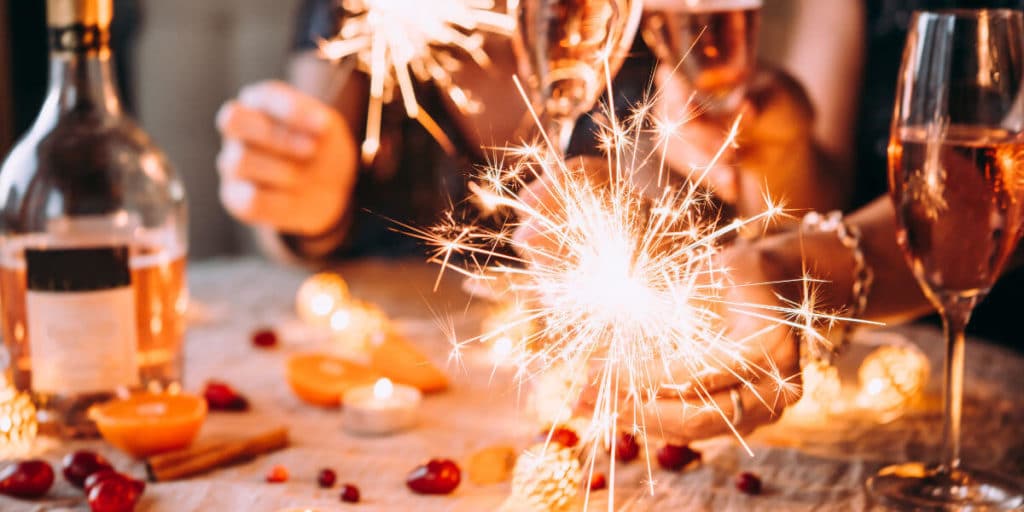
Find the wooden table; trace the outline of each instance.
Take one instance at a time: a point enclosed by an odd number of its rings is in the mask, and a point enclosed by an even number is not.
[[[253,406],[249,413],[212,413],[201,435],[205,439],[253,433],[278,425],[290,426],[294,445],[284,451],[190,480],[149,485],[139,510],[158,512],[226,511],[271,512],[293,506],[320,510],[443,511],[493,511],[508,495],[508,483],[482,487],[465,483],[450,497],[415,496],[404,487],[405,473],[431,456],[465,460],[474,450],[499,442],[525,447],[539,429],[521,410],[522,403],[508,375],[500,371],[495,376],[483,352],[469,352],[462,367],[451,367],[452,390],[425,400],[420,426],[401,435],[379,438],[355,437],[342,431],[340,412],[307,406],[291,395],[283,376],[284,361],[289,353],[314,349],[319,342],[293,316],[294,291],[307,273],[250,258],[199,263],[190,268],[191,291],[197,305],[186,346],[186,389],[196,391],[211,377],[233,383],[249,397]],[[860,337],[868,341],[902,335],[919,343],[932,360],[933,376],[929,399],[897,420],[882,424],[869,415],[843,415],[818,425],[784,421],[748,437],[756,455],[752,459],[731,439],[723,438],[701,443],[705,464],[681,473],[654,472],[658,489],[653,497],[643,492],[643,463],[619,466],[617,498],[621,510],[807,510],[870,510],[862,481],[885,462],[935,456],[942,417],[937,399],[942,337],[934,328],[917,326]],[[437,365],[446,366],[449,346],[437,323],[451,323],[462,336],[476,335],[485,307],[468,301],[454,279],[446,280],[437,294],[431,291],[437,269],[416,261],[359,261],[340,267],[355,296],[380,304],[405,332],[431,354]],[[965,451],[969,462],[1020,476],[1024,471],[1024,357],[974,339],[968,347]],[[0,510],[13,512],[47,510],[88,510],[79,493],[60,480],[49,501],[29,502],[0,498]],[[39,443],[40,455],[55,462],[73,448],[83,446],[106,453],[118,467],[143,476],[142,465],[98,441],[72,444]],[[338,490],[320,490],[314,481],[321,467],[333,467],[340,482],[354,482],[362,490],[363,502],[356,507],[338,502]],[[252,348],[248,337],[255,327],[274,326],[284,340],[280,348],[268,351]],[[767,490],[754,498],[738,493],[731,482],[739,470],[759,473]],[[267,469],[278,463],[290,468],[290,482],[270,485],[262,480]],[[601,492],[591,510],[607,510]]]

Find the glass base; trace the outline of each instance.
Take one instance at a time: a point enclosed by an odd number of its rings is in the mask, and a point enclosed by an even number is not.
[[[906,463],[885,467],[868,480],[866,484],[868,491],[880,505],[893,507],[899,510],[928,511],[1009,511],[1024,509],[1024,485],[1020,482],[997,474],[966,468],[960,468],[951,472],[935,466],[926,466],[921,463]]]

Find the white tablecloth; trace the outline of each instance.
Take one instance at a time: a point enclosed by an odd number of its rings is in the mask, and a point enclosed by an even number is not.
[[[401,435],[379,438],[357,437],[344,433],[339,412],[305,405],[291,394],[282,375],[287,354],[316,347],[293,318],[293,298],[305,273],[253,259],[204,262],[190,268],[191,291],[199,307],[187,337],[185,388],[197,392],[209,377],[233,383],[252,400],[249,413],[211,413],[201,435],[204,440],[255,433],[281,424],[291,428],[292,447],[254,461],[185,481],[150,484],[138,510],[154,512],[229,511],[270,512],[289,507],[308,507],[320,510],[453,511],[493,511],[506,497],[509,485],[476,486],[466,481],[449,497],[426,497],[413,494],[403,485],[406,473],[432,456],[464,460],[475,450],[500,442],[526,447],[538,427],[523,415],[515,386],[499,372],[495,377],[481,353],[469,353],[462,367],[449,367],[453,389],[425,399],[420,426]],[[871,509],[862,481],[884,462],[934,457],[942,422],[937,398],[942,340],[937,329],[919,326],[890,330],[916,341],[933,359],[932,400],[885,425],[869,417],[840,417],[818,427],[785,423],[766,428],[748,437],[756,455],[750,458],[734,440],[722,438],[701,444],[705,463],[682,473],[655,471],[656,495],[647,496],[641,483],[646,474],[641,462],[619,467],[617,478],[619,510],[751,510],[842,511]],[[475,335],[483,309],[461,294],[454,279],[446,281],[438,293],[431,292],[437,269],[415,261],[362,261],[341,268],[355,296],[380,304],[442,367],[447,364],[448,344],[437,325],[451,319],[460,334]],[[968,462],[1020,476],[1024,472],[1024,357],[973,339],[969,344],[964,444]],[[47,501],[25,502],[0,497],[0,510],[14,512],[44,510],[88,510],[80,495],[58,477],[59,484]],[[118,467],[143,476],[143,465],[98,442],[43,445],[43,456],[55,462],[74,447],[85,446],[106,453]],[[334,468],[340,482],[352,482],[361,489],[363,501],[358,507],[338,502],[338,490],[320,490],[314,482],[321,467]],[[252,348],[248,335],[262,325],[276,327],[283,337],[282,347],[270,351]],[[766,489],[760,497],[737,493],[732,478],[741,470],[760,474]],[[292,478],[285,484],[264,484],[265,471],[276,463],[288,466]],[[591,510],[606,510],[600,491]]]

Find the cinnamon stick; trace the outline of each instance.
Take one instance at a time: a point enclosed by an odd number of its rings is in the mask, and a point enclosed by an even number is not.
[[[183,478],[227,466],[243,460],[284,448],[288,443],[288,431],[283,427],[250,438],[176,451],[154,456],[147,459],[147,471],[151,480],[164,481]]]

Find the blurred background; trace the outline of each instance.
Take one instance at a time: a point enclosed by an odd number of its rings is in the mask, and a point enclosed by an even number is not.
[[[246,229],[232,220],[219,204],[215,158],[221,144],[214,126],[214,115],[222,102],[235,95],[243,84],[262,79],[282,77],[294,33],[295,19],[303,0],[116,0],[112,47],[117,58],[118,80],[126,104],[147,131],[166,152],[185,180],[190,206],[190,257],[196,259],[250,252],[255,247]],[[44,95],[47,81],[47,40],[45,22],[45,0],[0,0],[0,154],[4,154],[34,119]],[[797,15],[789,0],[766,0],[763,15],[761,54],[766,61],[772,61],[786,49],[786,27]]]
[[[300,0],[116,0],[112,40],[123,98],[143,127],[169,156],[186,183],[190,210],[190,256],[199,259],[248,251],[252,246],[246,230],[231,219],[219,205],[215,157],[221,144],[214,125],[214,115],[222,102],[235,95],[243,84],[265,78],[282,76],[292,36],[293,21]],[[45,95],[48,71],[44,0],[0,0],[0,153],[5,154],[16,139],[32,122]]]

